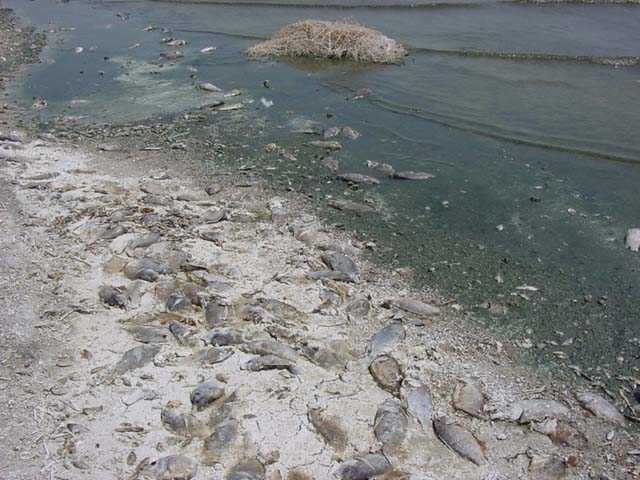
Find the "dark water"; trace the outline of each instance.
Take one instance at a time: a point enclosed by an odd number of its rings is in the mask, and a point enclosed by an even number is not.
[[[6,1],[39,28],[50,28],[53,33],[45,64],[33,67],[19,92],[27,106],[34,97],[47,99],[49,107],[37,113],[42,117],[71,116],[84,123],[139,121],[196,107],[209,100],[194,89],[186,65],[198,67],[197,81],[209,81],[226,90],[239,88],[256,102],[247,109],[273,126],[258,138],[245,138],[258,156],[262,145],[274,140],[282,145],[300,148],[298,165],[280,166],[269,172],[277,184],[289,182],[321,203],[326,195],[349,195],[374,201],[381,213],[361,218],[326,211],[329,219],[355,228],[384,247],[376,255],[392,265],[414,267],[418,283],[437,287],[445,297],[457,298],[468,312],[494,330],[523,340],[556,342],[543,350],[533,348],[530,360],[549,365],[553,351],[564,351],[568,362],[628,375],[637,366],[640,340],[640,255],[624,249],[625,230],[640,224],[640,5],[636,2],[444,2],[368,1],[333,2],[130,1]],[[340,19],[348,16],[403,42],[411,52],[404,65],[387,67],[309,62],[247,62],[241,51],[287,23],[304,18]],[[426,170],[437,176],[428,182],[398,182],[379,176],[382,185],[354,191],[335,181],[313,161],[317,152],[303,145],[309,137],[291,132],[305,125],[319,129],[346,124],[363,134],[357,141],[342,140],[341,171],[369,173],[364,164],[367,159],[389,162],[399,170]],[[171,50],[161,43],[162,31],[143,32],[151,24],[172,29],[171,36],[191,41],[179,63],[158,62],[159,53]],[[492,318],[486,313],[486,302],[508,306],[507,316]],[[201,55],[198,50],[210,45],[218,47],[212,55]],[[361,88],[370,92],[363,100],[352,98]],[[275,103],[270,109],[260,104],[260,97]],[[119,11],[131,14],[126,21],[116,16]],[[524,286],[535,286],[537,291],[517,289]],[[268,78],[270,90],[261,85]]]

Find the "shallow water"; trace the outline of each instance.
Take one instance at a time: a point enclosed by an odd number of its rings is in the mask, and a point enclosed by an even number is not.
[[[242,99],[255,98],[249,112],[269,121],[264,136],[248,139],[256,156],[268,141],[300,149],[298,165],[280,165],[270,173],[277,184],[289,182],[321,203],[325,195],[364,196],[379,206],[382,213],[361,218],[326,211],[328,218],[360,231],[385,247],[376,255],[393,265],[414,267],[418,283],[437,287],[447,297],[456,298],[490,328],[519,338],[568,344],[532,351],[541,365],[548,365],[554,351],[565,351],[568,361],[627,374],[638,365],[640,256],[623,248],[626,229],[640,225],[640,206],[637,193],[640,175],[640,5],[633,2],[497,2],[493,1],[422,3],[400,1],[310,2],[234,2],[80,1],[70,2],[10,0],[6,3],[31,20],[34,26],[53,30],[44,64],[32,67],[19,92],[26,106],[36,97],[48,100],[47,108],[37,112],[43,119],[65,115],[86,123],[142,121],[207,104],[213,96],[194,90],[194,83],[207,80],[226,90],[243,89]],[[304,18],[339,19],[349,16],[407,44],[411,52],[404,65],[387,67],[295,61],[279,62],[247,62],[241,51],[287,23]],[[426,182],[400,182],[380,177],[381,185],[354,191],[333,179],[313,162],[320,153],[303,145],[310,137],[291,131],[304,124],[320,129],[347,124],[363,135],[356,141],[342,139],[341,170],[369,173],[364,164],[368,159],[391,163],[399,170],[426,170],[437,176]],[[167,35],[191,41],[179,62],[159,62],[159,53],[173,50],[159,42]],[[486,315],[485,302],[507,304],[509,315],[495,319]],[[172,33],[142,31],[150,24],[172,29]],[[218,47],[212,55],[198,53],[209,44]],[[197,78],[190,78],[187,65],[198,67]],[[354,99],[354,93],[367,88],[366,98]],[[260,104],[261,96],[275,104],[269,109]],[[517,290],[522,286],[535,286],[539,291]],[[129,12],[128,20],[119,19],[117,12]]]

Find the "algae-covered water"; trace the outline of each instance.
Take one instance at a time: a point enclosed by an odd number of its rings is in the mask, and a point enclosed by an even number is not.
[[[373,255],[394,266],[414,268],[416,282],[437,288],[445,298],[457,299],[469,314],[496,331],[516,337],[542,366],[554,360],[627,375],[639,366],[640,322],[640,255],[624,248],[626,229],[640,226],[640,4],[636,2],[518,2],[490,1],[421,3],[401,1],[296,2],[172,1],[99,1],[7,0],[6,4],[28,19],[35,28],[49,30],[51,43],[42,64],[30,68],[18,92],[25,106],[44,98],[48,107],[34,112],[43,120],[66,118],[85,124],[146,121],[195,109],[213,98],[193,87],[199,82],[211,82],[226,91],[242,89],[246,115],[260,119],[268,126],[242,140],[248,153],[263,159],[262,145],[273,141],[296,152],[297,162],[263,160],[276,184],[303,192],[321,205],[329,194],[370,201],[380,212],[361,216],[325,211],[328,219],[354,229],[381,246]],[[350,17],[403,42],[411,51],[403,66],[365,66],[307,61],[248,62],[241,51],[287,23],[304,18],[337,19]],[[356,141],[341,137],[340,171],[374,174],[382,184],[354,189],[338,181],[319,163],[323,152],[304,145],[317,137],[300,132],[347,125],[362,134]],[[366,169],[366,160],[389,162],[398,170],[429,171],[436,178],[418,182],[396,181]],[[160,52],[183,51],[184,57],[176,61],[160,60]],[[164,37],[188,40],[188,46],[169,47],[161,42]],[[209,45],[217,48],[212,54],[199,53]],[[210,121],[226,123],[224,113]]]

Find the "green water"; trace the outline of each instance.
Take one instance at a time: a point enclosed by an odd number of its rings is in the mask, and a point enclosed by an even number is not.
[[[568,357],[560,363],[585,365],[598,377],[598,366],[621,376],[636,373],[640,332],[640,255],[624,248],[626,229],[640,226],[640,28],[640,5],[632,2],[609,3],[459,2],[442,3],[376,2],[342,2],[338,5],[313,2],[123,2],[6,1],[37,28],[50,30],[51,43],[42,64],[30,68],[18,91],[25,107],[37,99],[47,99],[48,107],[35,113],[40,120],[81,124],[147,122],[196,109],[211,99],[193,87],[197,82],[210,81],[225,90],[242,89],[240,101],[255,100],[244,109],[254,128],[237,132],[238,153],[263,167],[275,186],[301,191],[320,207],[330,195],[370,201],[380,212],[359,217],[323,209],[322,214],[382,246],[372,256],[397,267],[413,267],[417,284],[436,287],[444,298],[457,298],[469,316],[501,334],[536,343],[552,341],[545,349],[531,348],[529,360],[543,367],[558,360],[551,352],[563,351]],[[338,19],[349,16],[407,44],[411,52],[403,66],[382,67],[307,61],[248,62],[241,51],[287,23],[304,18]],[[299,131],[348,125],[363,135],[357,141],[341,138],[340,171],[370,173],[382,184],[355,190],[338,181],[319,162],[323,152],[305,144],[314,137]],[[428,171],[436,177],[426,182],[398,182],[366,168],[366,160],[385,161],[400,170]],[[287,162],[265,155],[261,146],[272,141],[297,152],[298,162]],[[191,133],[206,136],[208,123],[226,127],[228,116],[213,113]],[[185,57],[175,62],[160,61],[160,52],[183,50]],[[165,36],[188,40],[189,45],[172,49],[160,42]],[[491,317],[486,304],[507,306],[508,315]],[[212,55],[198,53],[206,46],[218,47]],[[148,24],[161,27],[151,32],[142,31]],[[187,65],[198,69],[193,79]],[[204,162],[212,156],[198,151]],[[260,98],[274,103],[266,108]]]

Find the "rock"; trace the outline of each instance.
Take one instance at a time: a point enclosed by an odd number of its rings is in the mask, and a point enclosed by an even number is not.
[[[374,207],[349,200],[343,199],[332,199],[327,202],[328,206],[329,206],[338,210],[357,213],[359,214],[373,212],[375,211]]]
[[[409,380],[405,380],[402,385],[400,392],[408,414],[416,420],[422,427],[426,431],[431,422],[432,405],[432,401],[429,389],[426,385],[418,382],[413,382]]]
[[[374,423],[374,433],[378,441],[382,443],[384,452],[393,452],[399,448],[406,434],[407,426],[407,418],[399,401],[395,399],[386,399],[383,403],[377,410]]]
[[[554,400],[536,399],[531,399],[514,402],[506,412],[496,414],[491,418],[500,419],[504,419],[522,424],[529,423],[533,421],[541,421],[547,418],[561,418],[569,415],[569,409],[564,405]]]
[[[427,180],[435,177],[435,175],[426,172],[404,171],[399,172],[395,172],[390,176],[395,179],[406,180]]]
[[[386,163],[368,160],[366,163],[367,168],[377,171],[379,171],[386,174],[391,175],[395,172],[395,169],[390,165]]]
[[[453,424],[448,424],[444,417],[440,417],[433,420],[434,429],[437,436],[444,444],[463,458],[467,459],[480,466],[485,464],[486,460],[484,454],[480,445],[472,434],[460,426]]]
[[[156,345],[141,345],[133,348],[124,353],[122,357],[113,369],[118,375],[142,367],[153,359],[160,351],[160,347]]]
[[[245,370],[257,372],[259,371],[276,369],[281,370],[287,370],[294,374],[297,373],[295,363],[291,361],[275,355],[260,355],[252,358],[244,365],[241,368]]]
[[[403,311],[421,317],[427,317],[436,315],[440,314],[440,309],[426,303],[416,300],[404,298],[405,299],[398,299],[390,303]]]
[[[225,480],[264,480],[265,471],[264,466],[257,459],[243,459],[230,469],[230,471],[225,475]]]
[[[554,455],[547,456],[533,455],[530,461],[529,468],[529,478],[532,480],[557,480],[566,476],[569,471],[565,462],[561,457]]]
[[[151,477],[155,480],[190,480],[195,477],[197,470],[197,463],[192,459],[183,455],[171,455],[152,461],[143,469],[143,474]]]
[[[337,175],[337,178],[344,181],[349,183],[362,184],[370,184],[375,185],[380,184],[380,181],[373,177],[367,175],[355,173],[348,173],[344,174]]]
[[[372,339],[370,347],[370,355],[374,357],[391,350],[400,342],[405,338],[406,334],[404,326],[399,322],[394,322],[386,326],[376,333]]]
[[[628,230],[625,240],[627,248],[628,248],[632,251],[640,251],[640,228],[633,228]]]
[[[577,399],[583,407],[599,418],[621,425],[625,425],[625,418],[617,409],[614,405],[602,397],[592,393],[586,392],[577,395]]]
[[[101,301],[108,305],[117,307],[122,308],[126,308],[128,301],[128,299],[126,295],[126,291],[124,287],[120,287],[102,286],[99,290],[98,294]]]
[[[143,343],[167,343],[171,341],[171,336],[169,331],[165,328],[146,326],[135,326],[127,329],[129,333],[131,333],[136,341]]]
[[[384,474],[391,469],[391,465],[384,455],[378,454],[366,454],[351,458],[343,462],[336,470],[336,476],[343,480],[367,480]]]
[[[325,415],[318,409],[311,408],[308,413],[308,417],[315,430],[322,438],[330,446],[339,453],[343,451],[347,445],[348,436],[346,431],[343,427],[339,418]]]
[[[292,361],[296,361],[299,357],[298,353],[292,348],[282,343],[272,340],[259,340],[255,341],[251,341],[243,344],[238,348],[244,352],[259,355],[273,355]]]
[[[228,306],[226,303],[219,300],[211,300],[207,305],[205,311],[205,317],[208,327],[214,327],[218,326],[222,324],[227,320],[229,313]]]
[[[401,368],[397,361],[392,357],[388,355],[381,355],[371,362],[369,366],[369,371],[378,385],[383,389],[395,395],[399,393],[400,386],[403,379]]]
[[[225,391],[222,385],[215,380],[209,380],[211,381],[204,382],[198,385],[192,392],[190,396],[191,403],[196,409],[201,410],[220,398],[224,395]]]
[[[342,146],[339,142],[335,141],[310,141],[309,145],[321,148],[328,150],[339,150],[343,147]]]
[[[484,395],[479,385],[474,382],[463,380],[456,385],[453,394],[453,405],[455,409],[460,410],[474,417],[483,418],[485,399]]]

